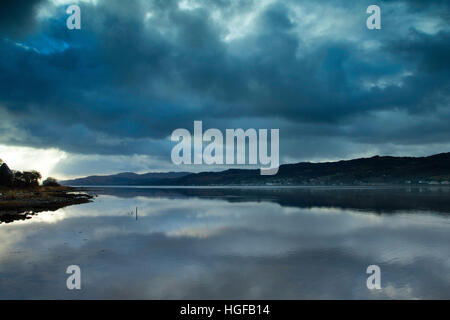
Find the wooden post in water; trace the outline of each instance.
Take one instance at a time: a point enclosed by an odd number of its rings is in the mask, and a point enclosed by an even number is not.
[[[138,219],[138,207],[136,207],[136,222]]]

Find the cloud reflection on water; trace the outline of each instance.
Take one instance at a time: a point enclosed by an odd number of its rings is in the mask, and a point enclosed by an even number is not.
[[[277,202],[279,191],[267,191],[258,199],[242,196],[239,201],[219,197],[175,196],[171,190],[130,196],[127,190],[127,197],[102,195],[93,203],[65,208],[54,213],[42,213],[30,220],[0,225],[0,298],[149,298],[153,299],[192,298],[224,299],[253,298],[337,298],[341,299],[368,298],[450,298],[450,221],[448,216],[428,210],[405,210],[396,214],[380,214],[348,208],[283,206]],[[73,263],[82,268],[82,290],[76,293],[65,288],[65,268]],[[378,264],[382,271],[382,290],[376,292],[367,290],[365,268],[371,264]],[[138,220],[129,214],[137,205],[139,209]]]

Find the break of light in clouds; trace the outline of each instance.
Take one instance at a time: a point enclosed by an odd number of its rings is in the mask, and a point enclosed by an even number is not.
[[[3,161],[16,170],[24,171],[31,170],[38,170],[43,176],[45,178],[51,175],[53,169],[58,163],[66,158],[66,154],[60,150],[54,149],[36,149],[27,147],[7,146],[0,145],[0,153]]]
[[[373,1],[211,0],[120,1],[116,0],[6,0],[0,11],[0,156],[14,169],[36,169],[59,178],[130,171],[136,172],[194,170],[206,169],[173,166],[170,160],[171,141],[167,138],[177,127],[192,130],[193,120],[202,120],[205,128],[280,128],[280,162],[321,161],[376,155],[424,155],[450,151],[450,104],[450,1],[393,0],[376,2],[382,8],[382,30],[366,29],[366,9]],[[66,7],[74,2],[81,7],[82,29],[74,32],[66,28]]]

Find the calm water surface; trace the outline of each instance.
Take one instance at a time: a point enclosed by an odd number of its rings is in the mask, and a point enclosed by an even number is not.
[[[69,207],[53,212],[41,213],[29,220],[0,225],[0,299],[83,299],[87,298],[130,299],[368,299],[450,299],[450,188],[224,188],[212,189],[190,188],[98,188],[94,191],[99,195],[93,203]],[[82,273],[82,290],[70,292],[66,287],[66,268],[70,265],[79,265]],[[381,290],[368,290],[366,286],[366,267],[374,264],[381,267]]]

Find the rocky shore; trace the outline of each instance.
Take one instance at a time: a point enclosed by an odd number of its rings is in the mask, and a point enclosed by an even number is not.
[[[10,188],[0,187],[0,223],[6,223],[18,220],[24,220],[29,218],[34,214],[46,211],[55,211],[64,207],[72,205],[87,203],[92,201],[93,196],[80,189],[60,186],[54,187],[49,187],[40,186],[31,188]]]

